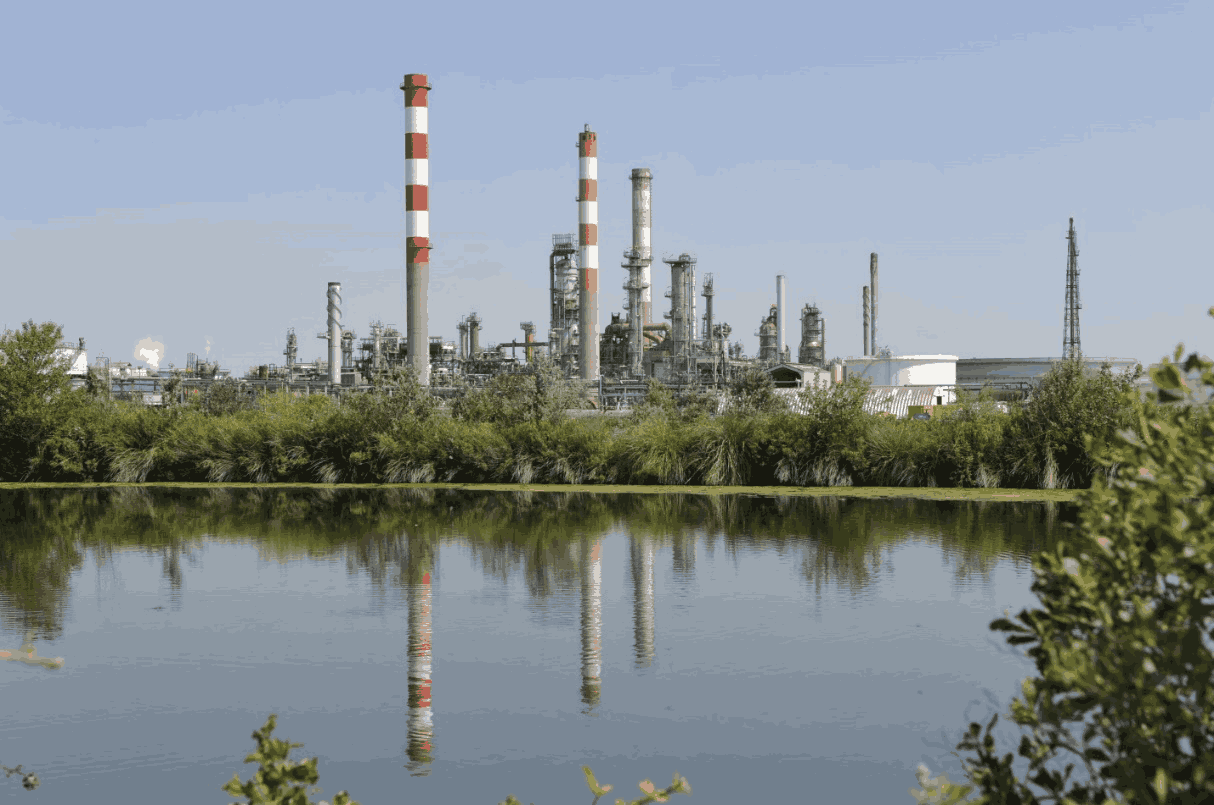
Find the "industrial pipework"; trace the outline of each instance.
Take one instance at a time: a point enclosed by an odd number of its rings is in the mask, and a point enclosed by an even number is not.
[[[430,242],[429,238],[428,175],[428,92],[431,88],[426,74],[406,74],[400,88],[404,93],[406,120],[405,149],[405,178],[407,330],[407,349],[409,363],[417,373],[420,384],[429,386],[428,291]]]
[[[777,345],[778,359],[783,360],[786,342],[786,276],[780,273],[776,278]]]
[[[652,257],[651,234],[652,226],[651,195],[652,174],[650,168],[635,168],[631,171],[632,193],[632,250],[638,253],[637,259],[643,263],[642,275],[641,279],[644,285],[642,293],[642,307],[639,311],[644,324],[652,324],[651,267]]]
[[[599,377],[598,311],[599,303],[598,270],[597,137],[587,124],[578,137],[579,173],[577,198],[579,217],[579,342],[580,348],[579,367],[582,380],[593,380]]]
[[[878,256],[875,252],[870,254],[871,318],[871,335],[870,342],[873,356],[878,353],[878,334],[877,319],[878,297]]]

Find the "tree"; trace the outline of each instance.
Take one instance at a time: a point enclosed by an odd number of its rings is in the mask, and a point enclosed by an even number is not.
[[[43,444],[60,426],[72,402],[68,369],[55,353],[62,337],[61,326],[52,322],[36,324],[31,320],[22,324],[20,330],[6,331],[0,338],[0,478],[12,480],[27,480],[35,473],[37,457]]]
[[[1081,359],[1063,360],[1051,368],[1033,393],[1030,403],[1016,418],[1012,436],[1014,472],[1026,486],[1040,486],[1044,488],[1072,488],[1088,486],[1096,469],[1091,453],[1085,445],[1085,436],[1094,436],[1096,448],[1117,430],[1128,425],[1131,408],[1129,393],[1142,373],[1141,365],[1128,374],[1114,375],[1107,363],[1095,374],[1086,369]]]
[[[1011,707],[1011,719],[1025,730],[1017,752],[1029,765],[1022,780],[1012,771],[1013,754],[997,757],[992,731],[998,715],[985,728],[974,722],[958,749],[976,753],[965,769],[984,803],[1164,803],[1214,802],[1214,598],[1214,421],[1207,397],[1214,388],[1214,363],[1193,353],[1181,364],[1182,347],[1150,375],[1160,390],[1143,402],[1127,392],[1123,403],[1133,414],[1131,425],[1113,436],[1102,450],[1091,435],[1084,442],[1111,479],[1098,472],[1092,488],[1080,494],[1081,515],[1073,537],[1034,559],[1034,590],[1042,607],[992,622],[991,629],[1008,633],[1008,643],[1025,646],[1037,669]],[[1086,773],[1072,780],[1077,763]]]

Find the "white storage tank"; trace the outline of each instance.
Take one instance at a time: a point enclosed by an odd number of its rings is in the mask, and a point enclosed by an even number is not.
[[[869,379],[874,386],[952,386],[956,384],[958,357],[953,355],[903,355],[899,356],[864,357],[848,357],[845,362],[847,377],[861,377]]]

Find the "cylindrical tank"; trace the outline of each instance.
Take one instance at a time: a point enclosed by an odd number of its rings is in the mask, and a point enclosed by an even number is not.
[[[405,149],[405,179],[407,331],[408,362],[416,372],[422,385],[429,385],[428,310],[428,287],[430,254],[428,191],[428,92],[431,88],[426,74],[406,74],[400,88],[404,93],[406,120]]]
[[[599,376],[598,312],[599,302],[598,269],[597,150],[597,137],[587,124],[578,139],[579,171],[577,200],[579,215],[579,367],[582,380],[593,380]]]

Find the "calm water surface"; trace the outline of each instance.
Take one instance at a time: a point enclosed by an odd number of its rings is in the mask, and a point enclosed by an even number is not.
[[[36,770],[43,788],[30,795],[13,778],[0,787],[0,800],[229,802],[220,785],[255,768],[242,762],[268,712],[279,714],[277,736],[306,744],[294,757],[318,756],[324,798],[345,787],[361,803],[497,803],[510,794],[539,805],[591,802],[578,766],[588,763],[616,795],[635,798],[641,778],[666,786],[675,771],[689,778],[695,793],[671,803],[806,802],[909,803],[917,763],[958,776],[959,763],[950,755],[966,724],[1002,710],[1033,666],[987,627],[1004,610],[1032,606],[1030,555],[1060,537],[1071,510],[1050,504],[396,490],[116,490],[0,492],[0,649],[14,650],[30,637],[39,656],[65,658],[61,669],[0,662],[0,764]]]

